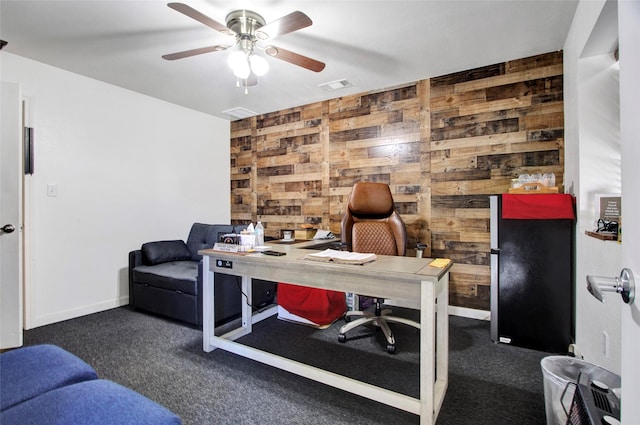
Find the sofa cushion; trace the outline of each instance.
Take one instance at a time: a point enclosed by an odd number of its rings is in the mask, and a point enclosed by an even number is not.
[[[148,265],[154,265],[168,262],[186,260],[191,260],[192,254],[183,240],[172,240],[170,241],[163,241],[151,242],[143,244],[141,248],[143,264]]]
[[[193,295],[197,295],[197,290],[196,285],[198,274],[198,262],[187,260],[189,261],[175,261],[158,264],[151,266],[143,265],[134,268],[133,272],[134,282],[139,283],[174,291],[179,291]]]
[[[0,357],[0,368],[2,375],[0,383],[0,410],[2,411],[51,390],[68,385],[88,380],[98,379],[95,370],[81,359],[59,347],[52,345],[45,344],[25,347],[5,352]]]
[[[181,419],[166,408],[136,392],[113,382],[105,380],[92,380],[64,387],[51,391],[0,413],[0,422],[4,425],[89,425],[108,424],[131,425],[147,424],[162,425],[181,425]]]

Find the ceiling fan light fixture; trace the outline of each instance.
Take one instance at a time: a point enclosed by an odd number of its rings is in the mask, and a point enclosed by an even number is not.
[[[238,50],[229,55],[228,63],[234,74],[237,78],[244,79],[248,78],[251,71],[246,52]]]
[[[233,72],[236,77],[240,79],[247,79],[249,76],[251,72],[250,68],[249,68],[248,64],[245,66],[236,68]]]
[[[311,19],[301,11],[295,11],[267,24],[262,16],[255,12],[243,9],[231,11],[226,18],[226,25],[211,18],[183,3],[168,3],[168,7],[221,33],[235,38],[234,45],[238,48],[228,57],[228,63],[237,80],[237,85],[242,84],[246,92],[248,86],[257,85],[257,77],[265,74],[269,69],[268,61],[263,57],[253,55],[256,47],[264,50],[266,55],[315,72],[320,72],[325,68],[325,64],[316,60],[288,50],[270,45],[263,48],[256,44],[257,41],[262,41],[299,30],[312,25]],[[228,44],[210,46],[178,52],[161,56],[166,60],[176,60],[207,53],[223,51],[233,47]]]
[[[246,53],[240,50],[236,50],[230,54],[228,59],[228,63],[231,69],[234,69],[238,67],[242,66],[243,63],[246,63],[247,59],[246,58]]]
[[[245,50],[236,50],[228,57],[228,63],[234,74],[238,79],[247,79],[251,73],[255,74],[257,76],[262,76],[266,74],[269,68],[268,62],[263,58]]]
[[[269,65],[266,59],[262,57],[256,55],[252,55],[249,57],[249,61],[251,69],[257,76],[262,76],[266,74],[269,69]]]

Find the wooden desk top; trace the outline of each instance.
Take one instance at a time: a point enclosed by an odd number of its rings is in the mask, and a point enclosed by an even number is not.
[[[353,292],[388,298],[409,299],[420,296],[420,282],[425,281],[437,282],[450,270],[452,263],[443,268],[432,267],[428,266],[432,259],[425,258],[390,256],[380,255],[375,261],[362,265],[343,264],[305,260],[305,256],[313,251],[299,247],[300,244],[285,246],[279,245],[274,249],[288,253],[279,257],[266,255],[261,253],[233,253],[217,251],[210,249],[198,251],[201,255],[210,257],[210,271],[235,275],[243,275],[266,280],[276,281],[347,292]],[[231,262],[231,268],[220,267],[215,260],[226,260]]]

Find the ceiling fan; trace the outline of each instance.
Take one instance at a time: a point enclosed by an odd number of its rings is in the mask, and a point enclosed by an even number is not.
[[[257,42],[271,39],[312,25],[311,19],[305,14],[299,11],[293,12],[267,24],[262,16],[250,10],[236,10],[229,13],[226,18],[226,25],[221,24],[187,5],[182,3],[167,3],[169,7],[223,34],[235,37],[235,44],[221,44],[178,52],[161,56],[167,60],[174,60],[212,52],[224,51],[238,45],[238,50],[234,51],[229,58],[229,64],[238,80],[238,85],[248,86],[257,84],[257,76],[263,75],[268,69],[267,61],[254,53],[255,47],[263,50],[267,55],[316,72],[322,71],[325,67],[324,63],[291,51],[271,45],[259,46]]]

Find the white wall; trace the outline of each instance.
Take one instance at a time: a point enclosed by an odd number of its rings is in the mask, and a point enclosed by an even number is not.
[[[31,126],[35,128],[35,174],[25,182],[30,213],[26,218],[31,261],[26,286],[26,327],[31,328],[119,306],[128,304],[128,252],[151,240],[186,239],[192,222],[229,223],[230,217],[229,122],[220,119],[4,52],[1,58],[1,76],[3,81],[19,82],[29,101]],[[56,184],[57,197],[47,197],[47,184]]]
[[[621,194],[621,156],[619,108],[619,71],[612,56],[607,54],[579,59],[579,114],[580,122],[579,129],[580,151],[579,163],[580,175],[580,197],[578,209],[580,230],[594,230],[595,194]]]
[[[576,259],[576,343],[585,360],[602,366],[616,373],[621,373],[621,329],[620,317],[621,301],[616,294],[608,294],[606,303],[600,303],[586,291],[586,275],[617,276],[620,271],[620,246],[615,242],[597,240],[584,234],[585,230],[592,230],[595,218],[594,197],[595,193],[619,193],[621,188],[618,71],[611,66],[614,60],[605,53],[584,55],[585,50],[593,52],[593,46],[598,40],[598,34],[607,34],[602,30],[603,22],[598,20],[607,2],[590,0],[579,3],[564,49],[565,139],[565,175],[566,187],[573,187],[573,192],[576,196],[578,213]],[[609,339],[609,350],[605,356],[603,336],[606,331]]]

